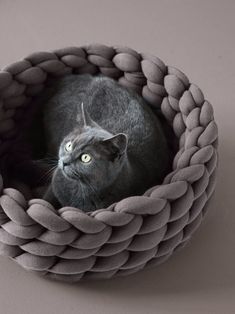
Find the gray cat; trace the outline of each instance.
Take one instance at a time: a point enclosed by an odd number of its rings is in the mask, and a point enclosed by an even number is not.
[[[56,80],[53,86],[53,94],[45,104],[44,115],[44,124],[47,141],[47,150],[49,154],[58,158],[58,164],[53,174],[50,186],[44,196],[45,199],[57,205],[77,207],[84,211],[90,211],[106,207],[128,196],[141,195],[150,187],[160,183],[169,167],[169,153],[166,139],[159,121],[157,117],[139,95],[124,88],[114,80],[105,76],[77,75],[73,74]]]

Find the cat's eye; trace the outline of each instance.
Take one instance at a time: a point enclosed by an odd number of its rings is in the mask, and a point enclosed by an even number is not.
[[[72,149],[72,142],[70,141],[68,141],[65,146],[65,150],[68,152],[70,152]]]
[[[85,153],[81,155],[80,158],[83,163],[87,163],[91,161],[91,159],[92,159],[90,155],[86,153]]]

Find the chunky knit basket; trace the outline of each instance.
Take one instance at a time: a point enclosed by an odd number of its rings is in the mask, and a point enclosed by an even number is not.
[[[140,196],[128,197],[106,208],[87,213],[73,207],[63,207],[57,211],[47,202],[41,199],[26,200],[22,193],[14,188],[4,188],[4,181],[0,174],[0,254],[11,258],[26,269],[55,279],[72,282],[88,279],[100,279],[131,274],[147,267],[152,267],[168,259],[174,251],[183,247],[200,224],[206,210],[206,206],[215,188],[217,164],[217,127],[214,120],[212,106],[205,100],[202,91],[195,85],[190,83],[187,77],[178,69],[164,64],[158,57],[145,53],[139,53],[127,47],[109,47],[98,43],[80,47],[70,47],[48,52],[37,52],[4,68],[0,73],[0,160],[6,156],[22,125],[27,118],[32,101],[43,89],[47,79],[70,73],[102,73],[117,80],[122,85],[133,89],[143,96],[150,106],[161,111],[172,128],[179,144],[177,153],[174,158],[172,170],[165,178],[162,185],[153,187]]]

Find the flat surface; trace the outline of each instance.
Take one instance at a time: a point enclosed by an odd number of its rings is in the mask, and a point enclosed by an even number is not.
[[[70,45],[81,45],[94,42],[127,45],[141,52],[151,52],[163,59],[165,63],[177,67],[186,73],[192,82],[200,86],[204,92],[206,98],[213,104],[220,137],[220,163],[217,188],[207,216],[187,247],[157,268],[140,272],[129,277],[100,282],[86,282],[76,286],[48,281],[26,272],[10,260],[0,257],[0,313],[5,314],[40,314],[44,313],[55,314],[111,314],[152,314],[156,313],[165,314],[171,313],[190,314],[235,314],[235,238],[234,231],[235,219],[234,196],[235,158],[235,91],[235,59],[234,55],[235,45],[234,33],[235,29],[235,1],[191,0],[159,1],[101,0],[97,1],[85,0],[48,1],[42,0],[0,0],[0,66],[16,61],[30,53],[39,50],[47,50]]]

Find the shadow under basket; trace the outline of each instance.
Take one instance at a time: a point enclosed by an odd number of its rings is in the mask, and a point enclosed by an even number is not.
[[[0,175],[0,254],[11,258],[25,269],[54,279],[71,282],[92,279],[102,279],[131,274],[143,269],[157,265],[169,258],[173,252],[183,247],[200,224],[215,187],[218,158],[217,148],[218,134],[211,104],[205,100],[202,91],[195,85],[190,83],[187,77],[180,70],[164,64],[159,58],[147,53],[139,53],[130,48],[117,46],[111,47],[99,44],[92,44],[80,47],[70,47],[47,52],[36,52],[19,61],[5,67],[0,73],[0,161],[10,158],[19,134],[32,117],[33,105],[38,95],[43,93],[46,83],[56,77],[72,73],[77,74],[89,73],[94,75],[100,73],[117,80],[121,85],[134,90],[142,96],[152,109],[160,112],[172,130],[177,141],[177,151],[174,157],[171,171],[164,179],[162,184],[149,189],[141,196],[128,197],[106,208],[87,213],[73,207],[64,207],[57,210],[49,203],[41,199],[26,198],[28,186],[24,186],[25,194],[15,186],[10,187],[6,184],[4,174]]]

